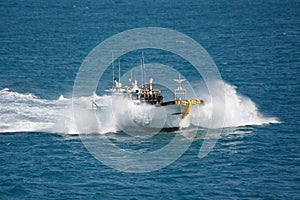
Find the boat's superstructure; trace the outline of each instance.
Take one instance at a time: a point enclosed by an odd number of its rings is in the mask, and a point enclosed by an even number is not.
[[[132,118],[136,125],[145,127],[149,128],[162,129],[169,129],[171,130],[180,128],[180,121],[188,116],[193,105],[198,104],[202,104],[205,102],[202,100],[190,99],[186,99],[186,90],[182,87],[182,83],[186,79],[181,79],[179,74],[178,79],[173,79],[178,83],[178,87],[174,91],[174,100],[163,102],[164,97],[159,89],[153,87],[154,83],[152,77],[147,84],[143,84],[139,87],[137,80],[129,79],[130,85],[128,86],[123,86],[120,82],[120,77],[118,81],[114,80],[112,88],[106,91],[113,93],[111,96],[120,97],[130,102],[138,108],[146,107],[150,109],[140,109],[139,112],[146,112],[144,113],[137,113],[141,116],[146,116],[141,119],[137,120],[135,116],[130,109],[134,110],[134,108],[128,108],[128,115],[133,116]],[[119,75],[120,73],[120,63],[119,65]],[[112,78],[114,79],[114,73]]]

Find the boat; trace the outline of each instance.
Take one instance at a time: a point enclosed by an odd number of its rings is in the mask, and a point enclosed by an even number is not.
[[[186,90],[181,86],[185,79],[181,79],[180,74],[178,74],[178,78],[173,80],[179,84],[174,90],[174,99],[170,101],[164,101],[164,97],[160,89],[154,87],[154,79],[150,78],[148,82],[144,84],[138,85],[138,81],[131,78],[129,78],[129,86],[122,86],[120,79],[120,60],[119,62],[119,76],[118,81],[115,79],[113,70],[113,87],[105,91],[111,93],[114,99],[118,99],[116,105],[123,104],[122,108],[117,108],[124,111],[122,112],[117,110],[118,115],[124,115],[119,117],[119,121],[118,124],[123,127],[126,126],[136,127],[134,126],[150,129],[169,131],[179,130],[181,128],[180,123],[183,119],[187,118],[191,110],[193,105],[199,105],[204,104],[204,101],[199,99],[186,99]],[[100,107],[93,100],[93,108],[97,110]],[[141,69],[145,70],[144,63],[144,57],[141,64],[142,65]],[[131,117],[130,124],[126,119]],[[114,69],[114,62],[112,62],[113,69]],[[141,79],[143,83],[144,77]],[[145,72],[140,73],[145,75]]]

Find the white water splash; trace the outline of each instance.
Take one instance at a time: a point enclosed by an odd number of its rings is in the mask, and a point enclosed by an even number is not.
[[[51,100],[41,99],[32,94],[22,94],[5,89],[0,90],[0,132],[45,132],[52,133],[75,134],[77,133],[72,110],[72,100],[61,96],[56,100]],[[181,127],[188,127],[192,124],[207,128],[235,127],[249,125],[259,125],[273,123],[279,123],[278,119],[271,117],[264,117],[258,110],[254,102],[250,99],[241,95],[237,94],[236,87],[225,83],[224,84],[226,102],[216,101],[214,106],[211,102],[206,102],[205,106],[194,106],[188,118],[184,119],[181,123]],[[98,124],[91,124],[87,116],[82,115],[82,121],[87,127],[89,131],[103,133],[112,132],[116,132],[118,129],[116,116],[113,115],[112,100],[110,96],[94,96],[81,98],[80,102],[90,109],[92,100],[95,99],[104,114],[98,117]],[[225,120],[223,125],[224,116],[219,116],[220,118],[216,124],[210,124],[212,114],[213,106],[221,107],[225,106]],[[143,120],[146,116],[142,116],[136,120]],[[96,112],[91,109],[89,112]],[[135,108],[131,105],[131,110]],[[218,83],[215,88],[218,89]],[[137,114],[134,118],[138,116]]]
[[[249,98],[245,96],[238,94],[235,86],[219,81],[221,82],[215,82],[213,88],[218,91],[219,95],[222,95],[222,88],[224,88],[225,102],[217,98],[216,98],[213,105],[210,101],[206,102],[204,106],[198,107],[200,106],[195,107],[192,111],[189,118],[189,122],[196,125],[207,128],[219,128],[236,127],[250,125],[260,125],[274,123],[281,123],[278,119],[274,117],[264,117],[259,111],[257,107],[253,101]],[[215,120],[215,123],[210,124],[211,119],[214,106],[220,109],[225,109],[225,115],[216,115],[218,120]]]

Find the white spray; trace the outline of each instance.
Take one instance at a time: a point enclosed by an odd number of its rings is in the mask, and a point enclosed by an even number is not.
[[[11,91],[8,88],[0,90],[0,132],[44,132],[68,134],[72,134],[76,133],[76,126],[73,118],[72,105],[72,100],[62,96],[55,100],[51,100],[41,99],[31,94],[22,94]],[[275,118],[267,118],[262,116],[255,104],[251,99],[238,94],[235,87],[224,82],[225,96],[226,102],[214,101],[215,105],[208,101],[204,105],[194,106],[188,118],[183,120],[181,124],[182,127],[188,127],[192,124],[207,128],[220,128],[224,123],[210,124],[212,114],[213,106],[221,107],[225,107],[225,118],[224,127],[235,127],[249,125],[259,125],[280,122]],[[91,103],[94,98],[101,109],[102,115],[98,115],[98,124],[89,124],[89,120],[86,116],[82,116],[82,122],[89,126],[89,131],[101,133],[114,132],[118,131],[118,123],[120,122],[117,117],[116,108],[112,108],[112,98],[109,96],[94,96],[90,97],[82,97],[82,103],[91,110],[87,112],[93,112]],[[137,115],[140,111],[140,107],[135,108],[134,105],[127,104],[133,112],[126,114],[131,115],[126,119],[133,119],[138,123],[145,123],[150,120],[144,115]],[[125,111],[120,105],[119,109],[124,118]],[[131,123],[133,120],[123,120],[122,123]],[[220,116],[221,123],[224,116]],[[214,89],[218,90],[218,86]]]

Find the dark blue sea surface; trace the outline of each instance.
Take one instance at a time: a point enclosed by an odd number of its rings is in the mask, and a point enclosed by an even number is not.
[[[0,199],[251,199],[300,199],[300,193],[300,70],[300,2],[296,0],[278,1],[280,0],[186,1],[157,0],[149,1],[95,1],[25,1],[5,0],[0,3],[1,40],[0,58]],[[118,171],[103,164],[91,155],[74,131],[71,122],[67,120],[70,113],[68,102],[72,96],[73,84],[82,62],[92,49],[109,37],[126,30],[140,27],[161,27],[176,30],[189,36],[202,45],[214,60],[228,89],[227,94],[229,105],[227,113],[232,112],[233,116],[227,118],[230,127],[225,128],[214,148],[206,157],[199,159],[198,154],[204,140],[203,130],[199,130],[192,144],[180,158],[170,165],[156,171],[145,173],[128,173]],[[160,148],[169,142],[177,132],[162,133],[143,142],[133,141],[125,133],[112,131],[108,135],[112,141],[123,143],[123,147],[138,150],[145,148]],[[163,64],[164,54],[145,54],[146,61],[154,61],[158,57]],[[126,73],[126,66],[133,61],[125,57],[122,73]],[[107,87],[111,85],[110,71],[106,72]],[[188,71],[184,71],[187,77],[191,76]],[[140,64],[138,59],[134,66]],[[165,61],[172,64],[170,60]]]

